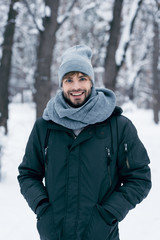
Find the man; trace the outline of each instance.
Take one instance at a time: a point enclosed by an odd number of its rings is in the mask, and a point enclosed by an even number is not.
[[[62,62],[59,69],[59,82],[61,89],[54,98],[49,101],[43,114],[43,118],[37,120],[30,135],[23,160],[19,167],[19,174],[18,178],[22,193],[33,211],[37,214],[37,226],[41,240],[119,240],[118,227],[118,222],[122,220],[127,215],[128,211],[132,209],[146,197],[151,187],[149,160],[147,153],[143,145],[139,139],[135,128],[129,119],[121,115],[122,110],[116,106],[116,99],[114,93],[107,89],[95,89],[94,76],[94,72],[91,63],[91,57],[92,53],[90,48],[84,45],[78,45],[68,49],[64,54],[62,58]],[[45,177],[45,183],[42,181]]]

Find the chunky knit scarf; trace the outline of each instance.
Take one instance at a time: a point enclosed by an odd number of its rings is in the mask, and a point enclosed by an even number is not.
[[[98,122],[101,122],[107,119],[112,113],[115,107],[116,102],[116,98],[114,93],[111,90],[102,88],[96,90],[93,86],[92,90],[91,95],[88,101],[82,106],[78,108],[74,108],[68,105],[63,96],[63,94],[62,90],[58,91],[55,97],[50,100],[47,105],[44,111],[43,115],[43,119],[47,120],[51,120],[67,128],[74,130],[80,129],[91,124],[94,124]]]

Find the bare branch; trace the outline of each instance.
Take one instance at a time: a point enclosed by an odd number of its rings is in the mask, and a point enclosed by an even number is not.
[[[29,13],[32,18],[33,21],[35,25],[37,30],[40,32],[41,32],[41,30],[38,25],[35,19],[35,15],[33,14],[27,1],[28,0],[23,0],[23,1],[27,8]]]
[[[157,0],[155,0],[158,10],[160,10],[160,2]]]
[[[131,13],[128,18],[128,23],[127,23],[122,35],[121,38],[118,48],[116,52],[116,63],[119,69],[123,64],[126,56],[126,53],[130,43],[130,39],[133,31],[135,21],[139,11],[141,5],[143,1],[144,0],[139,0],[132,3],[136,7],[132,8],[135,10],[133,11],[131,11]]]
[[[74,6],[75,4],[78,0],[73,0],[72,4],[70,5],[66,13],[66,14],[61,22],[57,24],[57,31],[63,23],[68,19],[69,15],[69,14]]]

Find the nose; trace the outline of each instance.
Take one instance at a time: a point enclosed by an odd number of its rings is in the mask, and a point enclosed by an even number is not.
[[[80,84],[78,80],[77,79],[73,81],[72,86],[73,89],[76,90],[80,89]]]

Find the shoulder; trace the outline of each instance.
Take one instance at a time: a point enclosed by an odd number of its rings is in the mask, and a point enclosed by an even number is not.
[[[116,106],[113,112],[112,111],[112,115],[110,117],[111,119],[116,118],[118,122],[120,125],[124,125],[129,124],[130,125],[131,124],[132,125],[133,124],[132,121],[123,114],[123,111],[121,107]]]
[[[35,126],[38,128],[51,128],[55,125],[58,125],[56,123],[50,120],[45,120],[41,117],[39,118],[35,121]]]
[[[110,118],[111,120],[111,124],[114,120],[112,119],[115,119],[117,128],[120,136],[124,136],[125,135],[129,137],[131,137],[132,135],[133,138],[137,136],[137,132],[136,128],[130,119],[126,117],[126,116],[122,114],[123,112],[122,108],[116,106]]]
[[[34,124],[33,131],[34,133],[40,137],[38,138],[44,138],[44,137],[46,134],[48,127],[49,129],[49,124],[51,124],[50,121],[45,120],[41,117],[42,118],[38,118],[35,122]]]
[[[41,117],[39,118],[35,121],[35,126],[46,126],[48,121],[45,120]]]
[[[123,112],[122,108],[118,106],[116,106],[113,111],[111,116],[118,116],[122,114]]]

